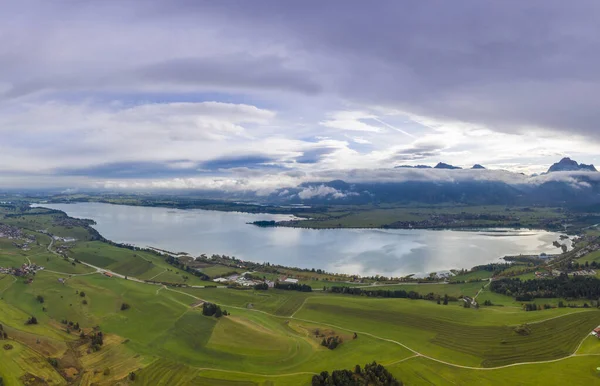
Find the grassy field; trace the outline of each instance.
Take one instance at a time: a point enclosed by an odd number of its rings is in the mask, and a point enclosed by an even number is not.
[[[214,282],[203,281],[191,274],[181,270],[166,263],[163,257],[149,252],[121,248],[97,241],[76,243],[69,256],[98,267],[104,268],[124,275],[131,276],[143,280],[150,280],[180,284],[184,283],[190,285],[215,285]]]
[[[267,291],[218,289],[198,289],[186,288],[181,291],[208,301],[248,309],[254,309],[274,314],[280,316],[290,316],[300,308],[307,298],[315,296],[324,296],[319,292],[307,293],[294,291],[272,290]]]
[[[36,379],[45,379],[48,385],[66,385],[67,383],[64,379],[48,362],[45,357],[37,353],[23,344],[12,340],[8,343],[13,347],[9,351],[0,347],[0,374],[3,378],[6,385],[20,385],[29,383]],[[4,340],[0,340],[0,346],[6,344]]]
[[[550,312],[511,313],[485,309],[475,310],[454,306],[439,306],[431,303],[414,301],[393,302],[386,299],[373,300],[369,299],[356,299],[341,301],[329,298],[313,298],[308,300],[302,310],[295,315],[299,318],[322,321],[349,329],[355,329],[404,343],[411,347],[419,347],[419,352],[438,359],[451,358],[450,362],[472,366],[495,367],[525,361],[540,361],[560,358],[572,354],[581,341],[600,322],[600,311],[579,312],[575,313],[567,309]],[[515,332],[515,325],[529,323],[530,334],[523,336]],[[560,312],[564,314],[572,314],[545,321],[539,319],[555,316]]]
[[[519,385],[590,385],[600,384],[600,376],[596,368],[598,364],[597,357],[585,357],[575,357],[551,363],[525,365],[493,370],[479,371],[458,368],[438,363],[422,358],[414,358],[390,367],[391,372],[401,379],[408,385],[484,385],[489,386],[504,385],[508,386]]]
[[[366,291],[387,290],[391,291],[396,290],[413,291],[423,295],[431,293],[442,296],[446,294],[454,297],[469,296],[474,297],[480,289],[488,283],[486,282],[469,282],[471,283],[449,284],[410,284],[388,285],[376,285],[362,286],[360,287]]]
[[[416,205],[384,205],[378,206],[364,205],[362,206],[337,206],[322,213],[305,213],[300,215],[311,220],[290,221],[288,225],[301,227],[316,228],[368,228],[390,226],[397,222],[408,223],[415,223],[427,220],[433,221],[429,226],[435,226],[437,221],[434,217],[445,216],[458,216],[464,214],[503,216],[506,220],[470,219],[465,221],[459,226],[470,227],[500,227],[504,225],[512,225],[518,221],[520,227],[540,228],[544,222],[558,220],[565,217],[565,213],[554,208],[529,208],[525,210],[521,208],[489,205],[485,206],[431,205],[424,206]],[[439,226],[446,227],[456,227],[456,223],[452,226],[441,221]]]
[[[86,328],[98,326],[107,334],[105,346],[99,352],[87,353],[84,345],[79,351],[81,366],[96,370],[83,372],[79,379],[84,384],[109,384],[123,381],[132,370],[138,374],[141,384],[165,385],[174,383],[231,385],[246,384],[279,385],[308,384],[312,373],[340,368],[349,368],[376,360],[396,372],[409,384],[419,384],[420,371],[449,367],[455,383],[467,382],[484,370],[467,370],[440,364],[430,359],[411,358],[415,354],[398,343],[432,358],[475,368],[494,367],[529,361],[553,360],[571,355],[585,336],[600,322],[600,311],[560,309],[527,313],[511,307],[468,309],[455,305],[441,306],[432,302],[401,299],[378,299],[329,294],[271,290],[265,291],[222,289],[170,289],[97,275],[73,276],[64,285],[57,282],[58,274],[41,271],[30,285],[20,280],[4,285],[0,322],[11,327],[10,334],[27,350],[36,346],[34,336],[46,337],[43,346],[50,350],[45,355],[68,359],[69,351],[63,342],[78,342],[76,334],[67,334],[57,321],[64,319],[76,321]],[[202,316],[199,310],[191,307],[199,298],[216,302],[232,314],[219,319]],[[344,337],[344,343],[334,351],[321,347],[315,333],[316,329]],[[505,377],[510,383],[512,373],[494,370],[489,381]],[[517,335],[514,326],[529,323],[529,336]],[[20,362],[12,356],[0,371],[12,371]],[[41,324],[25,327],[22,322],[30,315],[36,316]],[[592,340],[581,346],[586,353],[597,352]],[[120,306],[124,301],[132,306],[128,311],[121,311]],[[42,293],[46,301],[42,305],[35,298]],[[417,363],[407,371],[405,363]],[[462,286],[446,284],[442,288]]]

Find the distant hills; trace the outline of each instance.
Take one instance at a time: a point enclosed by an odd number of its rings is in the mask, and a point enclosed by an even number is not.
[[[442,162],[440,162],[434,167],[433,167],[426,165],[401,165],[394,167],[397,168],[403,168],[424,169],[440,169],[455,170],[459,170],[463,168],[459,167]],[[476,164],[470,169],[484,169],[486,168],[478,164]]]

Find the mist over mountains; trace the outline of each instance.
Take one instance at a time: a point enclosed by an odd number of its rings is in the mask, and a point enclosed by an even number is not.
[[[318,204],[420,203],[426,204],[455,203],[485,205],[489,204],[506,205],[545,205],[578,206],[600,204],[600,175],[593,165],[580,164],[567,157],[549,168],[548,172],[538,176],[531,176],[500,170],[489,170],[478,164],[469,169],[463,169],[440,162],[437,166],[433,168],[422,165],[411,167],[399,167],[392,170],[381,170],[373,172],[371,176],[361,171],[351,172],[344,178],[327,181],[302,183],[298,186],[279,189],[265,198],[269,203]]]

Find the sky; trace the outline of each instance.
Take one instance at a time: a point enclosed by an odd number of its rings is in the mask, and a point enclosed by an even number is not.
[[[600,163],[600,97],[600,2],[580,0],[575,4],[563,1],[428,1],[382,0],[375,2],[344,0],[318,1],[238,0],[54,1],[4,0],[0,20],[0,187],[47,187],[127,189],[196,189],[269,191],[307,181],[361,176],[373,180],[395,166],[446,163],[469,168],[476,163],[495,169],[528,174],[543,172],[565,155],[584,163]]]

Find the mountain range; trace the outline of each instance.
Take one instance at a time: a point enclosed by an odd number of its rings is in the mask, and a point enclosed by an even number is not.
[[[338,179],[330,181],[306,182],[298,186],[279,189],[265,198],[269,203],[315,204],[361,204],[418,203],[429,204],[452,203],[486,205],[532,205],[573,206],[600,205],[600,174],[593,165],[580,164],[567,157],[549,167],[547,173],[537,176],[527,176],[523,174],[499,170],[489,170],[478,164],[469,169],[464,169],[441,162],[433,168],[425,165],[409,166],[402,166],[370,176],[366,174],[359,176],[354,172],[348,173],[348,178]]]

